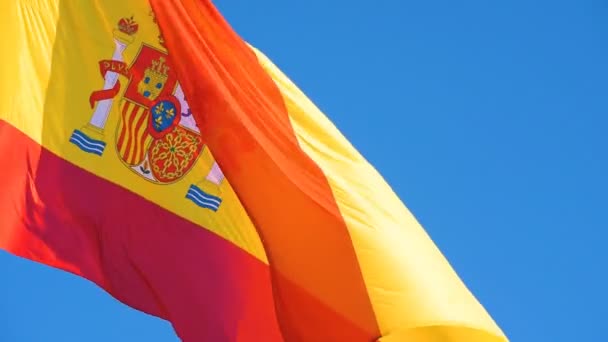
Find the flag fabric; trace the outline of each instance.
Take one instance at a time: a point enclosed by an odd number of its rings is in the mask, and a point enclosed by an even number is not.
[[[87,278],[129,306],[170,321],[183,341],[506,341],[504,334],[459,278],[427,234],[375,169],[359,154],[312,102],[260,51],[245,42],[232,29],[209,0],[68,1],[64,0],[7,0],[0,4],[4,19],[0,24],[5,50],[0,60],[0,247],[12,253]]]

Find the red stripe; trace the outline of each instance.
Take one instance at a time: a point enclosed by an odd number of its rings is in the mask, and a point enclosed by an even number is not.
[[[212,233],[193,224],[122,188],[81,169],[46,150],[12,126],[0,120],[0,219],[0,247],[20,256],[75,273],[96,283],[122,302],[143,311],[172,321],[180,337],[185,341],[280,341],[272,300],[268,269],[266,265],[234,245]]]
[[[242,39],[235,34],[209,0],[150,0],[169,51],[169,55],[204,138],[253,221],[261,237],[270,262],[280,326],[286,339],[290,341],[374,341],[380,336],[379,329],[350,235],[336,202],[331,188],[323,172],[300,147],[280,92],[258,62],[256,57]]]

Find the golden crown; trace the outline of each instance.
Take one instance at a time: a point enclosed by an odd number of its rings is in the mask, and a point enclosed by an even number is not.
[[[122,32],[130,36],[135,35],[133,34],[137,33],[139,27],[137,22],[134,21],[133,16],[129,17],[131,18],[122,18],[118,23],[118,29]]]
[[[145,70],[146,75],[147,74],[152,74],[158,77],[164,78],[168,78],[168,73],[169,67],[165,62],[165,58],[160,56],[158,60],[152,60],[152,65]]]

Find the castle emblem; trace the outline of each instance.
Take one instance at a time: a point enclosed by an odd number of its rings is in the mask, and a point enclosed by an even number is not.
[[[124,165],[140,177],[148,181],[159,185],[176,183],[191,171],[197,162],[204,148],[198,127],[191,114],[190,109],[175,73],[168,62],[168,56],[166,52],[144,43],[140,47],[136,57],[129,66],[124,60],[123,53],[134,41],[140,25],[132,17],[120,19],[114,34],[114,51],[111,59],[99,61],[99,69],[104,81],[104,87],[90,94],[89,103],[94,110],[89,122],[80,129],[74,129],[69,141],[84,152],[101,157],[110,143],[114,145],[118,156]],[[191,185],[185,197],[200,207],[217,211],[221,203],[221,198],[204,191],[199,183]],[[107,141],[105,135],[107,119],[112,114],[119,116],[114,142]],[[225,177],[215,162],[206,177],[200,181],[219,185]],[[123,90],[120,80],[121,76],[128,80]],[[122,98],[117,98],[122,89]],[[112,112],[115,105],[119,109]]]

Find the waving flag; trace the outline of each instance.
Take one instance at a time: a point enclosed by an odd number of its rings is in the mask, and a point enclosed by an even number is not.
[[[129,306],[170,321],[183,341],[506,341],[502,332],[461,281],[421,227],[382,178],[290,80],[265,55],[239,38],[208,0],[103,1],[11,0],[0,3],[5,19],[0,23],[5,51],[0,59],[0,186],[0,247],[11,253],[86,277]]]

